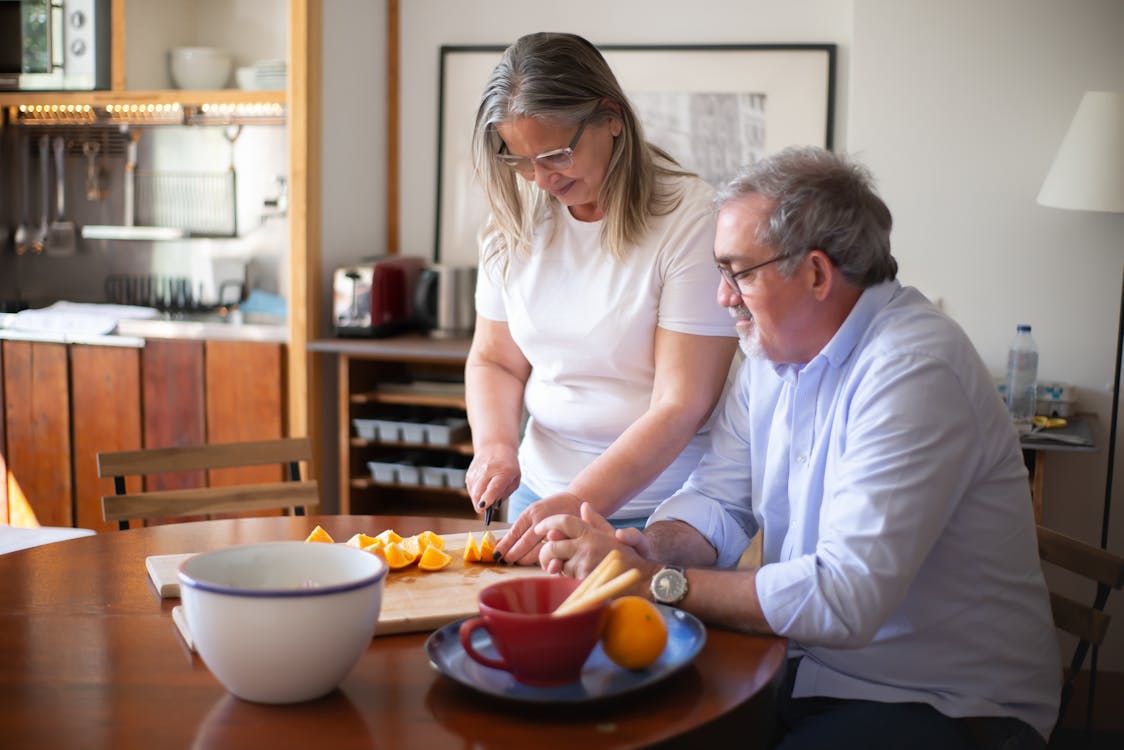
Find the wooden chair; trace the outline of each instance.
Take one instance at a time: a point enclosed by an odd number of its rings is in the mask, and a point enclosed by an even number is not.
[[[129,520],[167,518],[225,512],[290,509],[297,515],[303,515],[304,508],[319,505],[319,493],[317,481],[301,479],[300,462],[312,460],[309,438],[289,438],[274,440],[101,453],[97,454],[98,476],[102,478],[113,477],[116,495],[102,496],[103,519],[118,522],[120,529],[128,529]],[[125,477],[266,465],[275,463],[284,466],[289,481],[128,493]]]
[[[1124,588],[1124,558],[1038,525],[1037,534],[1040,559],[1075,573],[1096,583],[1097,588],[1092,605],[1083,604],[1054,592],[1050,592],[1051,609],[1056,627],[1077,637],[1078,641],[1067,674],[1063,683],[1058,719],[1059,725],[1064,717],[1077,675],[1080,671],[1090,647],[1094,649],[1093,663],[1090,671],[1087,713],[1087,725],[1091,725],[1096,677],[1096,650],[1103,642],[1111,618],[1104,610],[1110,590]]]

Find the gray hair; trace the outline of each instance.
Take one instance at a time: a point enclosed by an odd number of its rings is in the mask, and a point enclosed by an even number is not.
[[[482,232],[486,257],[529,252],[535,227],[557,204],[557,200],[499,164],[495,158],[503,143],[495,126],[516,117],[530,117],[577,125],[582,122],[599,123],[616,116],[622,121],[622,132],[614,141],[607,173],[598,198],[606,217],[601,239],[611,254],[619,258],[647,232],[649,216],[667,213],[677,205],[679,196],[661,187],[658,177],[685,173],[665,152],[645,140],[641,124],[606,60],[592,43],[574,34],[541,32],[524,36],[508,47],[489,78],[478,108],[472,142],[474,167],[487,195],[492,214]]]
[[[768,220],[758,227],[756,240],[790,259],[780,262],[780,270],[788,275],[811,249],[819,249],[827,255],[849,282],[861,289],[896,278],[897,263],[891,254],[890,235],[892,224],[891,212],[875,192],[872,177],[868,169],[839,155],[817,147],[790,147],[747,168],[717,193],[716,204],[719,209],[731,202],[756,194],[772,202],[774,206]]]

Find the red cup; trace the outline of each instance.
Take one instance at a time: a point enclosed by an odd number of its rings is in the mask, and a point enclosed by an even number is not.
[[[582,667],[600,638],[608,608],[607,601],[577,613],[555,617],[551,614],[579,584],[578,580],[556,576],[544,576],[504,581],[487,587],[478,594],[480,616],[466,620],[459,628],[459,638],[465,652],[480,664],[509,672],[520,683],[535,686],[559,685],[579,680]],[[499,655],[498,659],[482,655],[472,645],[472,634],[481,627],[486,631]]]

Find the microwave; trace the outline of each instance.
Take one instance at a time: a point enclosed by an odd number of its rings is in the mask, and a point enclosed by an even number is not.
[[[110,82],[110,0],[0,0],[0,90],[55,91],[108,89]]]

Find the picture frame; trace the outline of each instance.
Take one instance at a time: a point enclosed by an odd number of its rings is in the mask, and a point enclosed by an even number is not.
[[[599,47],[644,124],[646,137],[708,181],[719,182],[733,176],[738,163],[747,163],[791,145],[815,145],[833,149],[836,49],[834,44],[726,44],[720,45],[608,45]],[[477,234],[488,213],[482,188],[474,178],[470,143],[480,96],[490,75],[506,47],[501,45],[445,45],[439,49],[438,158],[436,186],[434,263],[467,267],[477,264]]]

